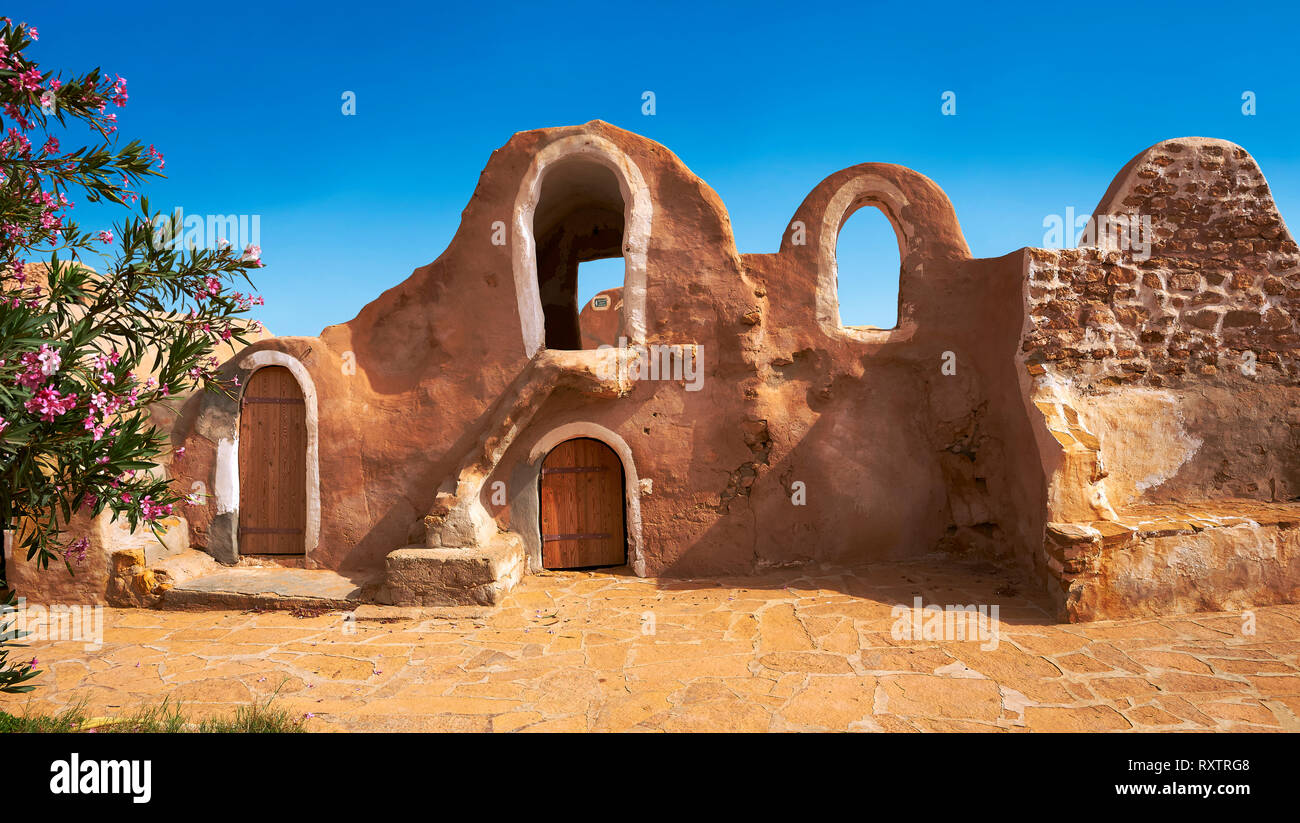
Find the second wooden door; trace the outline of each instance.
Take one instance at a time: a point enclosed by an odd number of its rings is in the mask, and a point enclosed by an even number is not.
[[[549,569],[560,569],[623,565],[626,561],[623,470],[619,457],[610,447],[595,439],[579,438],[560,443],[543,460],[540,483],[540,508],[543,566]]]

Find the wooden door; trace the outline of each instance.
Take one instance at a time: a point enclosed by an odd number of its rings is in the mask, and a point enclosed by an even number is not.
[[[240,503],[239,512],[239,551],[241,555],[301,555],[305,553],[304,542],[306,519],[306,456],[307,440],[305,403],[297,382],[289,370],[282,367],[264,367],[252,374],[241,401],[239,452]]]
[[[580,568],[623,565],[626,561],[624,502],[624,479],[621,461],[613,450],[597,439],[579,438],[560,443],[543,460],[540,483],[540,512],[542,541],[542,565],[548,569]]]

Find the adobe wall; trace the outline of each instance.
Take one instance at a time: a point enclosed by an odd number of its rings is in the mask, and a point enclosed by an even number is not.
[[[665,148],[603,123],[522,133],[491,156],[446,253],[364,308],[354,320],[325,329],[318,338],[280,338],[257,344],[225,367],[247,381],[246,358],[264,348],[297,358],[310,376],[318,403],[320,529],[308,565],[347,569],[379,567],[388,551],[422,539],[421,524],[439,490],[452,493],[457,464],[492,425],[507,388],[529,360],[529,334],[513,272],[518,266],[517,237],[498,245],[500,224],[511,225],[536,159],[567,140],[610,146],[632,166],[651,205],[644,265],[644,342],[697,345],[703,352],[704,380],[697,392],[681,381],[638,381],[617,399],[596,398],[568,388],[542,394],[523,431],[502,433],[510,443],[488,482],[505,481],[512,503],[503,507],[484,502],[501,525],[531,535],[537,524],[517,521],[530,450],[551,431],[576,422],[606,428],[627,444],[644,485],[639,501],[645,574],[740,573],[771,565],[817,560],[860,560],[917,556],[944,542],[986,539],[998,529],[1017,478],[1002,465],[1016,428],[981,420],[988,409],[1008,404],[1014,377],[1014,326],[990,335],[987,318],[1019,311],[1018,260],[972,261],[949,202],[934,183],[904,168],[873,163],[840,172],[818,186],[793,217],[807,227],[800,244],[790,232],[775,255],[737,255],[727,214],[717,195]],[[898,331],[841,331],[826,309],[834,304],[834,240],[844,219],[861,204],[883,203],[905,244]],[[183,482],[202,480],[219,488],[223,447],[228,473],[238,408],[210,400],[192,407],[178,434],[188,451]],[[236,516],[227,502],[195,516],[193,541],[228,561]],[[956,353],[956,374],[940,373],[945,350]],[[806,506],[792,503],[796,480],[806,487]]]
[[[1004,458],[1026,416],[1015,407],[1005,422],[990,419],[1015,386],[1013,327],[990,328],[989,317],[1013,317],[1020,309],[1017,260],[972,260],[949,200],[933,182],[906,168],[885,164],[864,164],[834,174],[813,191],[794,215],[778,254],[744,256],[760,287],[756,302],[766,313],[754,335],[756,372],[749,381],[761,416],[780,422],[771,456],[772,471],[757,485],[753,507],[770,558],[865,560],[917,556],[941,547],[1004,554],[1016,540],[1019,530],[1004,532],[1002,524],[1016,521],[1008,506],[1020,493]],[[900,235],[900,305],[896,330],[840,329],[833,291],[836,236],[847,218],[861,207],[881,209]],[[808,484],[808,514],[790,518],[789,484],[796,479]],[[946,354],[951,354],[951,374],[943,369]]]
[[[257,368],[276,364],[291,369],[304,392],[308,429],[306,566],[376,572],[395,549],[414,544],[442,551],[490,542],[501,529],[535,572],[540,566],[536,479],[546,451],[568,436],[598,436],[619,454],[625,469],[631,571],[651,575],[740,574],[786,564],[906,559],[940,549],[1017,563],[1038,573],[1068,620],[1232,607],[1300,598],[1297,357],[1300,256],[1252,159],[1236,145],[1198,138],[1166,141],[1140,154],[1121,171],[1095,213],[1150,218],[1149,255],[1131,233],[1076,250],[1023,249],[996,259],[972,259],[951,204],[935,183],[901,166],[865,163],[828,176],[794,211],[777,253],[740,255],[719,197],[661,145],[600,122],[517,134],[490,157],[453,240],[442,256],[320,336],[261,339],[222,367],[243,386]],[[584,308],[580,324],[603,341],[626,337],[636,346],[679,346],[697,354],[700,377],[631,380],[606,373],[628,353],[548,350],[536,264],[569,281],[576,264],[530,234],[548,190],[600,217],[559,243],[605,254],[622,201],[626,280],[607,316]],[[189,397],[172,436],[186,457],[165,467],[182,488],[206,493],[206,504],[186,509],[190,542],[226,564],[238,560],[238,402],[211,393]],[[893,330],[839,325],[835,246],[843,222],[863,207],[881,209],[900,238],[899,323]],[[32,599],[98,598],[118,578],[147,575],[156,556],[111,569],[110,553],[136,540],[84,523],[94,537],[88,573],[78,580],[13,573]],[[161,552],[184,563],[177,576],[202,571],[181,541]],[[566,230],[549,211],[546,231]]]
[[[1240,519],[1149,506],[1236,500],[1288,501],[1297,494],[1294,366],[1296,249],[1252,160],[1234,145],[1199,138],[1166,142],[1139,155],[1118,175],[1096,213],[1148,215],[1154,234],[1149,259],[1114,245],[1057,251],[1028,248],[996,259],[972,259],[950,202],[933,182],[903,167],[868,163],[835,173],[817,185],[794,213],[777,253],[738,255],[725,209],[716,194],[662,146],[598,121],[581,126],[521,133],[491,156],[447,252],[345,322],[312,337],[265,340],[226,366],[243,379],[274,350],[298,363],[317,405],[320,530],[308,537],[308,564],[345,569],[380,569],[388,552],[411,543],[451,549],[500,529],[517,533],[533,571],[539,566],[535,472],[558,433],[598,435],[618,451],[627,466],[632,571],[652,575],[743,573],[775,565],[917,557],[938,548],[1013,561],[1039,572],[1070,620],[1122,614],[1154,602],[1171,611],[1289,597],[1300,567],[1290,553],[1289,516],[1268,508],[1265,527],[1279,533],[1241,550],[1262,562],[1244,566],[1231,553],[1247,543],[1223,537],[1165,540],[1215,525],[1240,529]],[[703,380],[622,381],[598,377],[604,353],[546,351],[531,220],[548,175],[574,158],[602,164],[617,176],[625,211],[623,317],[618,333],[638,344],[684,345],[702,353]],[[839,326],[834,245],[843,222],[860,207],[880,208],[900,236],[899,325],[887,330]],[[195,457],[180,470],[217,486],[217,506],[193,518],[195,541],[224,561],[234,560],[237,511],[228,488],[238,407],[208,400],[194,404],[177,434]],[[1200,570],[1150,585],[1182,545]],[[606,189],[600,227],[610,232]],[[498,481],[508,492],[503,504],[492,493]],[[1253,352],[1254,374],[1238,367]]]

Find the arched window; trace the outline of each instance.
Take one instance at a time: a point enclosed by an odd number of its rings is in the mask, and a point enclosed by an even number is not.
[[[512,226],[512,262],[524,350],[531,359],[542,347],[580,349],[583,345],[576,269],[580,263],[621,257],[624,268],[620,294],[603,308],[618,305],[611,328],[632,345],[644,343],[647,253],[653,216],[651,194],[637,165],[612,142],[593,134],[574,134],[556,140],[538,151],[520,183]]]
[[[841,226],[836,242],[835,252],[839,324],[841,328],[861,328],[892,329],[898,327],[901,268],[900,243],[896,230],[879,206],[867,201],[855,211],[850,211]]]
[[[544,175],[532,225],[536,249],[537,284],[544,322],[544,344],[546,348],[575,350],[584,348],[579,314],[590,295],[579,295],[579,266],[587,262],[623,257],[624,221],[625,208],[618,179],[612,170],[601,163],[583,158],[566,158],[555,163]],[[620,272],[616,283],[622,284],[625,275]]]

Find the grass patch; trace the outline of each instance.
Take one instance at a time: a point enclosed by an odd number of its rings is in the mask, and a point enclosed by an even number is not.
[[[261,702],[239,706],[232,717],[214,717],[195,721],[187,717],[181,704],[166,697],[160,704],[142,707],[126,715],[90,717],[83,701],[56,714],[45,715],[25,713],[19,717],[0,710],[0,733],[255,733],[264,734],[297,733],[303,731],[303,721],[292,717],[288,712],[272,705],[273,697]]]

